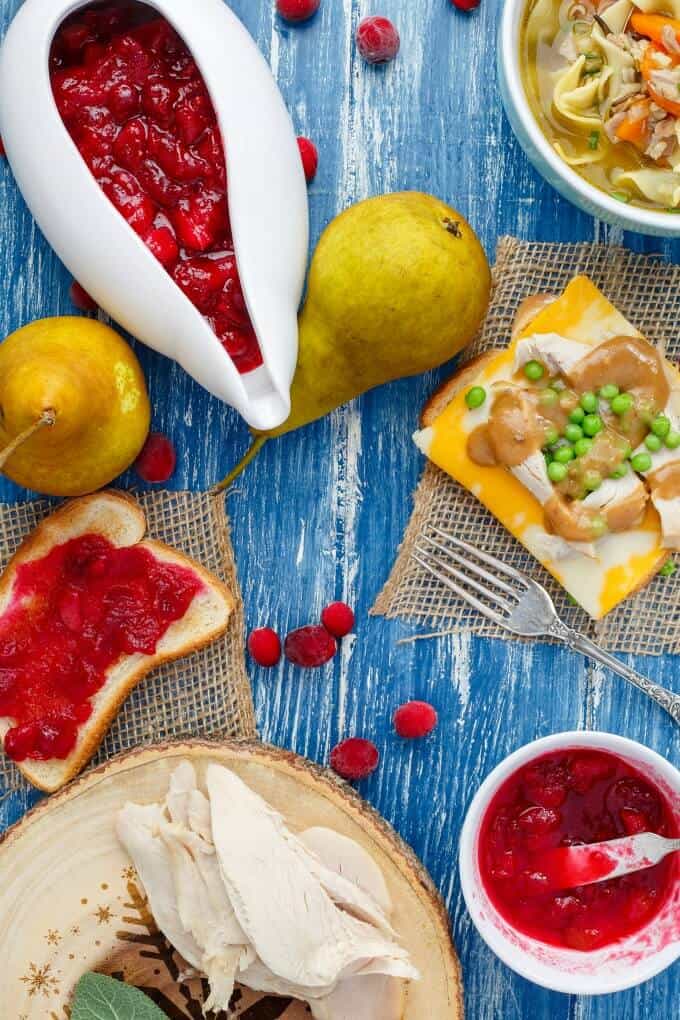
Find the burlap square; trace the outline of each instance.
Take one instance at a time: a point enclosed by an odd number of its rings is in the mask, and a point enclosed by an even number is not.
[[[194,735],[236,738],[250,738],[256,735],[251,690],[245,668],[243,610],[223,496],[201,493],[161,491],[141,494],[138,499],[147,517],[149,536],[177,548],[203,565],[225,581],[235,597],[236,605],[226,635],[220,640],[188,657],[160,667],[140,683],[125,702],[92,763],[99,764],[118,752],[149,743]],[[4,567],[22,540],[54,506],[48,500],[0,505],[0,570]],[[19,771],[4,755],[0,755],[0,796],[28,786]]]
[[[602,646],[613,651],[655,654],[680,652],[680,571],[670,577],[658,577],[597,624],[571,602],[565,591],[473,496],[432,464],[427,465],[416,492],[414,509],[390,577],[371,612],[390,617],[419,618],[441,633],[467,630],[479,635],[509,639],[510,635],[470,607],[418,565],[410,556],[423,527],[434,526],[450,531],[520,569],[544,584],[553,596],[558,612],[565,622],[596,639]],[[560,292],[574,275],[587,274],[647,338],[662,345],[671,361],[680,361],[680,268],[653,257],[638,255],[622,247],[591,244],[528,243],[506,236],[498,244],[491,303],[482,331],[465,355],[465,361],[485,351],[508,346],[513,317],[521,301],[540,292]],[[414,408],[414,429],[418,413]]]

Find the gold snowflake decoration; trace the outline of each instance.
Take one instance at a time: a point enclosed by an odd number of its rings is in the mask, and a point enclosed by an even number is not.
[[[45,939],[49,945],[56,946],[60,943],[61,939],[61,935],[59,931],[50,929],[45,936]]]
[[[59,991],[59,981],[52,971],[51,964],[46,964],[42,967],[38,968],[33,962],[29,966],[28,974],[24,975],[20,980],[28,986],[28,993],[31,998],[41,993],[47,998],[52,994]]]
[[[79,935],[80,933],[80,928],[78,925],[74,925],[70,930],[70,933],[75,936]]]
[[[110,922],[113,918],[112,910],[107,906],[99,906],[95,914],[99,925],[111,923]]]
[[[124,867],[121,873],[121,877],[126,881],[134,881],[137,877],[137,873],[135,867],[131,865]]]

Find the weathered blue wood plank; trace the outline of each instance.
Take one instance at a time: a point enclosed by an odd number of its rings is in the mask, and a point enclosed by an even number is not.
[[[261,736],[323,762],[337,739],[355,733],[373,738],[382,751],[382,767],[360,789],[419,852],[449,905],[465,977],[468,1016],[474,1020],[633,1020],[676,1015],[679,984],[677,968],[633,992],[591,1000],[548,993],[515,976],[488,952],[465,915],[457,879],[456,846],[465,810],[481,780],[500,759],[522,743],[547,733],[587,726],[625,733],[678,760],[678,740],[664,716],[623,682],[595,671],[564,650],[472,639],[467,635],[399,644],[415,627],[368,617],[368,611],[389,570],[406,523],[422,462],[410,439],[419,407],[443,370],[423,379],[402,381],[368,395],[300,433],[267,445],[229,500],[234,539],[249,624],[272,623],[282,630],[316,619],[324,601],[345,596],[357,607],[357,637],[344,643],[342,655],[324,670],[305,673],[286,665],[252,673]],[[310,194],[313,239],[339,210],[365,196],[408,187],[430,191],[452,202],[475,225],[490,256],[502,232],[539,240],[605,240],[679,259],[679,244],[635,237],[598,225],[558,196],[534,173],[514,140],[500,107],[493,66],[500,0],[486,0],[470,18],[457,13],[446,0],[323,0],[320,14],[305,28],[289,28],[273,15],[273,0],[233,0],[233,4],[272,64],[299,132],[317,141],[322,162]],[[203,393],[180,369],[146,350],[141,353],[154,403],[154,425],[172,435],[180,455],[175,487],[206,488],[234,462],[246,444],[248,432],[235,414]],[[0,328],[6,333],[37,316],[70,312],[67,274],[36,231],[5,165],[0,166],[0,262],[6,282],[0,302]],[[394,18],[402,34],[402,51],[395,65],[368,69],[356,57],[350,35],[360,16],[379,11]],[[407,747],[394,735],[389,722],[395,706],[414,696],[432,701],[440,711],[441,726],[427,741]],[[635,663],[662,683],[675,684],[676,661],[670,658]],[[0,828],[21,816],[33,796],[0,803]],[[0,26],[6,26],[20,0],[0,0]],[[24,495],[2,481],[0,497],[10,499]]]

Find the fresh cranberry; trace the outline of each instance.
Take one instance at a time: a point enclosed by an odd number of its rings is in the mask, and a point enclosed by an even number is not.
[[[470,12],[478,7],[481,1],[482,0],[451,0],[451,3],[460,10],[466,12]]]
[[[331,752],[330,763],[333,770],[345,780],[359,780],[367,777],[377,768],[380,756],[377,748],[371,741],[357,737],[347,739],[336,746]]]
[[[0,158],[5,158],[6,156],[6,152],[4,144],[2,139],[0,136]]]
[[[340,601],[331,603],[324,608],[321,615],[321,622],[328,632],[337,638],[342,638],[351,632],[354,626],[355,620],[355,616],[353,611],[350,606]]]
[[[309,184],[315,178],[318,168],[318,151],[315,145],[310,139],[303,137],[298,137],[297,141],[301,156],[303,168],[306,180]]]
[[[71,301],[75,307],[83,311],[90,312],[94,312],[98,310],[99,306],[94,300],[76,280],[71,285],[69,293]]]
[[[438,715],[434,707],[425,702],[414,700],[400,706],[394,714],[393,721],[397,734],[403,738],[410,739],[416,739],[424,737],[434,730],[438,722]]]
[[[292,631],[286,636],[284,644],[284,652],[287,659],[297,665],[309,668],[322,666],[326,663],[336,654],[337,644],[335,640],[323,626],[309,625]]]
[[[277,633],[271,628],[264,627],[253,630],[248,637],[248,649],[253,659],[260,665],[264,667],[271,667],[277,664],[280,660],[282,648],[280,639]]]
[[[373,64],[381,64],[389,62],[396,57],[400,47],[400,36],[395,26],[389,19],[379,16],[372,16],[362,20],[358,26],[356,34],[357,45],[361,55],[366,62]]]
[[[176,465],[176,451],[170,439],[165,434],[152,432],[148,436],[144,446],[134,466],[137,473],[144,481],[151,483],[162,483],[167,481],[175,471]]]
[[[295,22],[299,22],[307,20],[313,16],[319,8],[320,4],[320,0],[276,0],[276,7],[278,12],[281,17],[288,21]]]

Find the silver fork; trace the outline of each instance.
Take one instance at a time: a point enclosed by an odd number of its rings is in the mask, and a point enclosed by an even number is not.
[[[638,688],[668,712],[676,723],[680,723],[680,696],[652,682],[598,646],[588,638],[569,627],[559,618],[550,595],[540,584],[509,565],[436,527],[430,527],[420,535],[411,557],[423,568],[493,622],[511,632],[526,637],[550,637],[563,642],[575,651],[585,654],[606,666]]]

